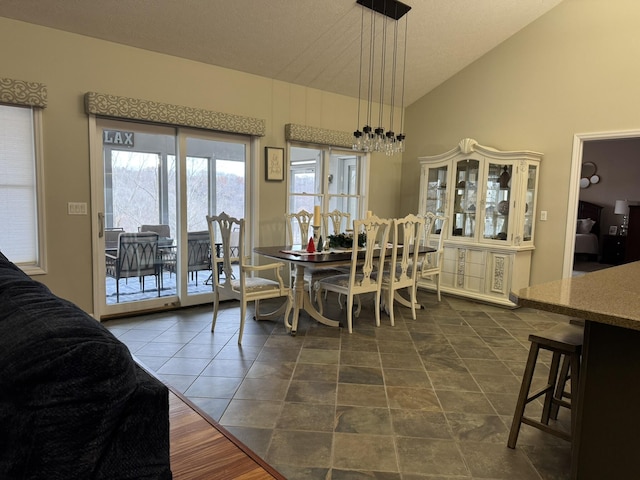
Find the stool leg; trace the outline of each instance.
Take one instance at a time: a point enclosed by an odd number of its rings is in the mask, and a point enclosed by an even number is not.
[[[530,349],[523,377],[520,391],[516,405],[507,445],[510,448],[515,448],[525,408],[527,403],[527,399],[531,385],[539,350],[539,345],[536,343],[532,343]]]
[[[557,385],[555,392],[554,399],[555,400],[552,404],[551,410],[550,417],[557,421],[560,406],[558,402],[562,400],[566,395],[565,393],[566,383],[570,378],[570,369],[571,361],[569,355],[564,355],[563,361]]]
[[[548,425],[551,413],[552,401],[554,397],[556,388],[556,384],[558,380],[558,370],[559,370],[561,354],[558,352],[554,352],[552,356],[552,360],[549,373],[547,385],[547,390],[544,396],[543,412],[542,413],[541,422]]]

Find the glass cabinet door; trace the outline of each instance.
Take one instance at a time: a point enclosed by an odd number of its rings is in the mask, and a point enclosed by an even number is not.
[[[530,164],[528,167],[525,198],[524,226],[523,233],[523,240],[526,242],[531,241],[533,237],[533,233],[535,205],[535,197],[537,178],[537,165]]]
[[[426,176],[427,180],[426,199],[425,212],[431,212],[439,216],[445,216],[447,209],[446,203],[448,198],[447,193],[448,165],[445,165],[428,168]],[[432,234],[441,234],[442,220],[438,220],[434,222]]]
[[[488,239],[506,241],[509,233],[509,221],[511,201],[511,179],[513,172],[513,166],[493,163],[489,163],[487,173],[487,183],[485,203],[485,217],[483,238]]]
[[[453,212],[451,216],[452,232],[452,236],[474,238],[476,230],[476,213],[478,206],[478,189],[479,167],[480,163],[478,160],[467,159],[456,162],[456,166],[454,193],[454,199]]]

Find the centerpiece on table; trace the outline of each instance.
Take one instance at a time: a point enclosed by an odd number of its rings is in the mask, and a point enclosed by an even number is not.
[[[353,244],[353,233],[340,233],[338,234],[328,236],[329,248],[352,248]],[[366,239],[366,235],[364,232],[360,232],[357,237],[358,246],[362,248],[365,244]]]

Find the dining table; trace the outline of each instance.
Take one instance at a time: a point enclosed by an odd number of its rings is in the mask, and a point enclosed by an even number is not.
[[[326,317],[319,312],[304,285],[304,278],[305,270],[311,270],[321,268],[339,268],[343,269],[350,266],[352,257],[352,248],[332,248],[318,252],[307,252],[301,245],[286,245],[280,246],[254,247],[254,253],[273,259],[290,263],[295,267],[294,284],[294,302],[291,334],[296,335],[300,312],[303,311],[318,322],[326,326],[339,327],[341,322]],[[436,248],[421,246],[420,253],[436,252]],[[396,298],[405,306],[411,306],[411,304],[397,294]],[[391,255],[391,247],[387,246],[386,255]],[[366,251],[361,249],[363,259]]]
[[[572,408],[577,408],[577,420],[571,446],[571,480],[627,479],[640,478],[640,432],[640,262],[634,262],[581,275],[532,286],[511,293],[510,297],[517,305],[579,318],[585,320],[584,340],[578,392],[572,392]]]

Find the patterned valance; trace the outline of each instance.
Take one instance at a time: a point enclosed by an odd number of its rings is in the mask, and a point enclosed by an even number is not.
[[[183,106],[93,92],[88,92],[85,96],[85,113],[120,118],[137,120],[181,126],[194,127],[223,132],[236,133],[258,136],[264,136],[266,129],[264,120]]]
[[[14,105],[31,106],[45,108],[47,105],[47,90],[44,84],[6,78],[0,78],[0,102]]]
[[[323,129],[296,124],[285,124],[285,140],[290,141],[327,145],[351,148],[353,144],[353,133],[335,130]]]

